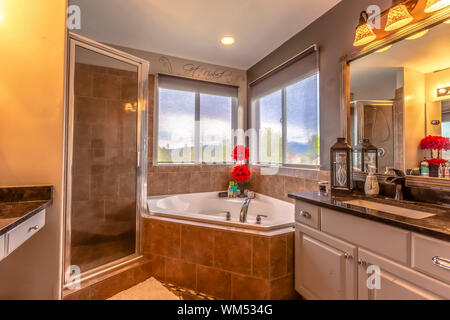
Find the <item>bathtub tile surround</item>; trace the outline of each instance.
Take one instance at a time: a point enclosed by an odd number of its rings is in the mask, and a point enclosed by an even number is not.
[[[293,255],[291,251],[293,247],[293,232],[269,236],[198,226],[187,223],[157,217],[143,218],[143,236],[144,248],[151,248],[151,252],[145,251],[146,257],[151,258],[153,266],[153,276],[159,280],[175,284],[223,299],[287,299],[296,297],[293,288]]]
[[[276,198],[284,201],[295,202],[287,196],[290,193],[298,193],[310,191],[318,191],[318,181],[329,181],[330,177],[330,172],[326,170],[313,170],[297,168],[279,168],[277,173],[273,175],[265,175],[261,174],[261,171],[264,166],[251,165],[250,168],[252,175],[248,188],[256,192]]]

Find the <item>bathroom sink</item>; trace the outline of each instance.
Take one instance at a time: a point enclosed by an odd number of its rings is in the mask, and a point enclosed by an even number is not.
[[[436,215],[431,213],[422,211],[395,206],[376,202],[358,199],[359,200],[355,200],[345,201],[343,203],[362,207],[366,208],[385,212],[413,219],[422,219]]]

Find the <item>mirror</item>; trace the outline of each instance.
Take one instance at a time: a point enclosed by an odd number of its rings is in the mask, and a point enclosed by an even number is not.
[[[349,127],[352,147],[355,148],[361,140],[368,139],[378,150],[378,173],[387,173],[393,167],[406,171],[411,174],[420,174],[420,166],[424,159],[441,158],[450,161],[450,151],[433,152],[421,149],[421,140],[430,135],[435,136],[450,137],[450,40],[450,24],[442,23],[428,29],[423,30],[404,39],[382,48],[370,54],[356,59],[350,62],[350,122]],[[436,176],[431,171],[431,164],[428,164],[431,176]],[[445,167],[442,171],[445,178]]]

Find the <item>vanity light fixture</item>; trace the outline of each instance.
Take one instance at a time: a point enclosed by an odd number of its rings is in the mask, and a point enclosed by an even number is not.
[[[446,7],[450,5],[450,0],[428,0],[426,5],[425,12],[428,13],[437,11]]]
[[[235,41],[234,37],[230,36],[224,36],[223,38],[222,36],[221,43],[224,45],[231,45],[235,43]]]
[[[450,86],[446,87],[440,88],[437,89],[437,96],[440,97],[449,96],[450,94]]]
[[[360,18],[359,23],[356,29],[355,39],[353,45],[356,46],[361,46],[369,43],[376,39],[376,36],[372,29],[372,27],[367,23],[368,15],[366,11],[362,11],[360,14]]]
[[[386,51],[390,49],[390,47],[391,49],[393,45],[389,45],[387,46],[386,46],[380,49],[375,51],[377,53],[381,53]]]
[[[411,15],[407,7],[404,3],[405,1],[394,0],[392,4],[396,4],[389,11],[387,20],[385,28],[385,31],[392,31],[398,29],[411,23],[415,19]]]
[[[412,40],[417,39],[422,37],[428,33],[429,29],[426,29],[424,30],[414,34],[413,35],[406,38],[406,40]]]

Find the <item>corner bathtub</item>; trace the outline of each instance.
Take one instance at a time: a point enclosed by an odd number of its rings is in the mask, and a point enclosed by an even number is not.
[[[199,222],[211,224],[257,230],[266,231],[271,231],[294,226],[294,205],[271,197],[258,194],[252,200],[248,209],[247,223],[240,223],[239,218],[240,210],[244,199],[236,198],[237,199],[221,198],[218,197],[218,192],[186,194],[149,197],[147,202],[150,216],[155,216]],[[256,224],[256,216],[260,214],[268,216],[267,218],[262,218],[261,224]],[[231,212],[231,221],[226,220],[227,211]]]

